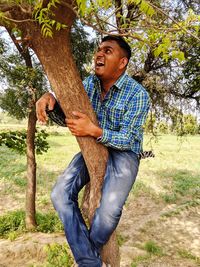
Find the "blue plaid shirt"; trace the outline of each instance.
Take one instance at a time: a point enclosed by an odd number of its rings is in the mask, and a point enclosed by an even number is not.
[[[131,150],[137,154],[142,153],[143,131],[143,125],[146,119],[149,108],[150,101],[149,96],[145,89],[133,79],[124,73],[115,83],[110,89],[103,100],[101,102],[101,86],[100,81],[95,75],[91,75],[82,82],[91,102],[98,119],[100,127],[103,129],[103,133],[101,137],[96,140],[106,146],[121,150]],[[65,125],[66,122],[62,123],[63,119],[61,121],[54,112],[50,117],[60,125]]]
[[[89,97],[98,119],[100,127],[103,129],[103,135],[97,140],[106,146],[122,150],[131,150],[137,154],[138,154],[142,151],[143,133],[143,127],[149,108],[150,101],[149,96],[145,89],[133,79],[124,73],[115,83],[108,92],[102,102],[100,97],[101,91],[101,86],[100,81],[94,74],[85,79],[83,83],[86,91]]]

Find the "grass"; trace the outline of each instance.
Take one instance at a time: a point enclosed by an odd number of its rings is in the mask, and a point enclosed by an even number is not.
[[[198,265],[199,267],[200,265],[200,257],[197,257],[193,255],[190,251],[184,250],[179,250],[178,252],[179,256],[185,259],[190,259],[195,261]]]
[[[146,264],[143,266],[148,266],[150,261],[151,261],[152,257],[150,254],[146,254],[148,255],[139,256],[135,257],[133,262],[131,263],[131,267],[137,267],[138,265],[138,264],[142,263]]]
[[[136,198],[142,193],[154,199],[160,199],[167,203],[176,203],[190,201],[194,201],[199,198],[200,190],[200,156],[198,148],[200,145],[200,136],[189,136],[181,142],[176,136],[166,135],[159,138],[158,142],[154,142],[153,146],[156,157],[152,159],[141,160],[140,169],[137,179],[132,192]],[[50,134],[48,141],[50,145],[48,152],[37,156],[37,206],[44,211],[50,208],[53,210],[49,195],[52,187],[60,173],[64,170],[71,160],[74,154],[78,153],[79,149],[76,141],[65,128],[50,127],[46,128]],[[16,201],[19,194],[22,199],[18,202],[25,200],[26,174],[26,157],[18,154],[3,146],[0,149],[1,156],[0,159],[0,192],[2,196],[5,195],[13,196],[13,201]],[[151,149],[148,136],[147,136],[144,142],[144,147],[146,150]]]
[[[140,169],[133,191],[136,197],[142,192],[153,197],[156,196],[160,197],[167,203],[176,203],[178,199],[194,196],[194,198],[199,197],[200,191],[200,173],[199,168],[200,157],[198,149],[200,146],[200,136],[190,136],[181,143],[176,136],[166,135],[159,139],[159,143],[154,143],[153,146],[156,157],[152,159],[141,160]],[[47,153],[37,156],[37,176],[38,196],[49,196],[49,193],[57,177],[67,166],[75,153],[79,152],[79,148],[76,141],[65,128],[52,128],[53,135],[50,133],[48,140],[50,147]],[[19,187],[24,188],[26,185],[26,157],[19,155],[5,147],[0,147],[1,156],[0,161],[0,180],[8,181],[19,189]],[[144,146],[147,150],[151,148],[147,137],[144,143]]]
[[[181,141],[176,136],[168,135],[161,136],[158,143],[153,144],[154,151],[156,155],[154,159],[141,160],[140,171],[137,180],[139,183],[143,183],[144,187],[141,186],[141,192],[145,187],[145,192],[149,191],[149,195],[155,195],[161,198],[167,203],[176,203],[180,200],[190,200],[191,198],[195,199],[200,197],[200,155],[198,149],[200,146],[200,136],[189,136]],[[146,147],[149,149],[151,148],[148,144]],[[148,137],[147,138],[145,143],[147,143]]]
[[[119,246],[122,246],[128,239],[128,237],[126,237],[119,233],[117,233],[117,241]]]
[[[200,142],[200,136],[189,136],[182,141],[175,136],[169,135],[165,135],[160,137],[158,141],[153,144],[155,158],[141,160],[139,173],[135,184],[131,194],[136,202],[141,196],[145,196],[144,200],[148,198],[160,205],[167,206],[172,203],[174,208],[164,213],[162,218],[167,220],[170,217],[177,216],[183,211],[200,205],[200,156],[199,152]],[[50,148],[47,153],[37,156],[37,198],[36,202],[38,226],[37,231],[49,232],[60,231],[62,228],[60,221],[55,213],[50,200],[50,195],[51,189],[60,173],[64,170],[71,160],[74,154],[78,152],[79,148],[76,141],[65,128],[53,128],[52,130],[48,130],[50,134],[48,138]],[[0,200],[3,204],[1,210],[0,225],[1,237],[8,238],[13,241],[19,234],[25,232],[24,221],[24,211],[26,179],[26,157],[19,155],[5,147],[1,146],[0,151],[1,155],[0,160]],[[144,226],[144,232],[141,231],[141,235],[149,238],[145,239],[141,239],[146,255],[135,257],[131,267],[135,267],[142,263],[147,265],[157,257],[161,257],[163,252],[160,246],[166,251],[166,249],[155,236],[148,236],[150,230],[156,227],[154,219],[151,226],[147,222]],[[180,246],[180,257],[197,261],[194,255],[187,254]],[[121,232],[118,237],[118,241],[121,246],[128,240]],[[147,150],[151,149],[148,135],[144,142],[144,149]],[[16,213],[7,212],[13,209],[13,204],[15,204]],[[49,247],[50,255],[54,254],[50,249]],[[150,242],[143,243],[149,239]],[[58,266],[56,265],[45,265],[48,266]],[[21,211],[16,209],[22,209]]]
[[[148,240],[142,247],[141,245],[141,249],[145,250],[147,253],[143,255],[139,255],[135,257],[134,258],[133,262],[131,263],[131,267],[136,267],[140,264],[142,263],[146,265],[143,266],[149,266],[151,262],[153,262],[156,258],[164,256],[163,251],[163,250],[155,241],[151,240]]]
[[[197,200],[192,200],[184,202],[177,206],[172,210],[168,212],[165,212],[161,215],[164,217],[171,217],[179,214],[183,211],[189,209],[191,207],[196,207],[200,205],[200,199],[195,199]]]

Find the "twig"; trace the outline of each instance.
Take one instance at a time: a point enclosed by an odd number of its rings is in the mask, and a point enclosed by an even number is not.
[[[3,19],[16,23],[30,22],[34,22],[36,20],[31,19],[17,20],[9,18],[5,16],[4,15]]]
[[[103,34],[119,36],[126,37],[132,37],[132,38],[142,42],[144,43],[151,44],[146,40],[144,40],[140,37],[133,34],[129,31],[126,33],[111,33],[114,31],[110,30],[112,31],[107,31],[100,29],[95,25],[92,24],[83,18],[81,17],[80,16],[76,10],[69,4],[64,2],[61,2],[61,5],[65,6],[71,10],[84,24],[90,27],[91,27],[99,32]],[[113,28],[115,28],[114,25],[113,26],[112,24]],[[118,29],[117,27],[116,29]]]
[[[156,9],[161,13],[167,17],[172,21],[181,29],[193,37],[199,41],[200,41],[200,37],[199,39],[198,36],[195,35],[183,27],[184,26],[179,25],[179,23],[165,12],[161,9],[155,5],[149,2],[148,3],[149,5]]]

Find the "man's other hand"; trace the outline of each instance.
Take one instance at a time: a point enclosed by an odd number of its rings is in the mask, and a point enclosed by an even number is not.
[[[66,122],[67,126],[72,134],[72,135],[79,136],[92,136],[97,138],[98,137],[102,135],[102,129],[95,125],[86,114],[76,111],[75,111],[71,113],[77,118],[73,119],[66,119]]]
[[[46,109],[51,110],[53,110],[56,102],[56,100],[52,93],[46,92],[36,103],[36,113],[38,121],[42,123],[46,124],[46,123],[48,119],[47,112],[46,114]]]

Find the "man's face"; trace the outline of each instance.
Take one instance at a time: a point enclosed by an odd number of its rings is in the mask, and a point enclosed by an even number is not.
[[[107,80],[112,79],[116,77],[117,78],[123,72],[124,68],[122,61],[124,61],[125,55],[123,49],[118,45],[116,41],[112,40],[107,41],[103,42],[99,45],[97,52],[95,54],[95,74],[102,80]]]

